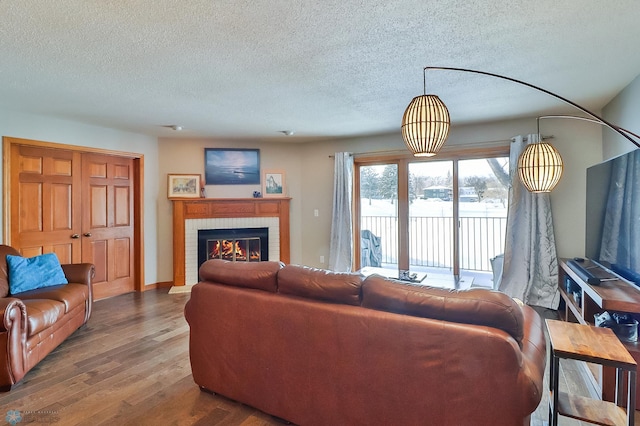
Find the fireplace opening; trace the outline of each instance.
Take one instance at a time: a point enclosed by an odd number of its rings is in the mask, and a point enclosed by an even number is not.
[[[260,228],[243,228],[221,229],[210,229],[198,230],[198,269],[205,260],[213,259],[221,259],[230,261],[249,262],[258,262],[268,260],[268,227]]]

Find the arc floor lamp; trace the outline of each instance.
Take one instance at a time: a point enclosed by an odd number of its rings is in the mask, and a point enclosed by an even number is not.
[[[414,156],[432,156],[437,154],[444,144],[448,136],[450,125],[450,116],[446,106],[437,95],[426,94],[426,70],[444,70],[474,73],[499,78],[523,85],[547,94],[569,104],[588,115],[588,117],[557,115],[539,117],[543,118],[570,118],[590,121],[606,126],[630,141],[636,146],[640,148],[640,137],[636,134],[613,124],[592,112],[570,100],[550,91],[520,80],[497,74],[469,69],[449,67],[434,67],[428,66],[423,68],[423,95],[415,96],[406,109],[402,119],[401,131],[405,143]],[[563,163],[559,152],[550,144],[545,142],[539,137],[537,143],[529,144],[520,156],[518,162],[518,174],[524,186],[531,192],[549,192],[556,186],[562,174]]]

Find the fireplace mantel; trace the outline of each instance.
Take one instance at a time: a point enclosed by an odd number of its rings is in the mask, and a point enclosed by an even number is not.
[[[173,199],[173,282],[175,286],[185,286],[185,267],[186,263],[185,246],[185,226],[186,220],[193,219],[248,217],[277,217],[279,221],[280,260],[285,263],[290,263],[290,229],[289,220],[290,198],[226,198],[222,199],[201,198],[197,199]]]

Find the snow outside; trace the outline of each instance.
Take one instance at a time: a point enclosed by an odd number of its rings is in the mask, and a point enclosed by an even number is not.
[[[460,160],[458,164],[459,190],[460,268],[469,271],[491,271],[490,259],[503,252],[507,210],[508,158],[498,158],[493,160],[480,159],[474,160]],[[409,209],[410,261],[411,269],[436,268],[453,269],[453,200],[452,181],[453,161],[431,161],[431,162],[411,163],[409,167]],[[361,167],[361,229],[370,231],[379,238],[382,251],[382,267],[397,264],[397,169],[395,165],[377,165]]]

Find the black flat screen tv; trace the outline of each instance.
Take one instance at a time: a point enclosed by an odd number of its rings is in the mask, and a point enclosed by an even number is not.
[[[616,273],[640,287],[640,148],[630,152],[591,167],[587,169],[586,208],[586,231],[585,256],[600,265]]]

